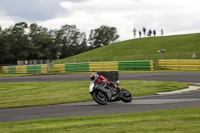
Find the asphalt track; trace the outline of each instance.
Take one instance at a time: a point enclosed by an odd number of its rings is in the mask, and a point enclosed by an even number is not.
[[[174,109],[183,108],[200,107],[200,92],[196,92],[198,93],[181,94],[177,95],[155,96],[146,97],[134,98],[132,102],[130,103],[116,102],[110,103],[107,105],[98,105],[97,103],[93,102],[87,102],[77,103],[67,104],[51,105],[45,106],[29,107],[21,108],[5,109],[1,109],[0,112],[0,122],[7,122],[20,121],[37,119],[52,118],[64,117],[77,116],[91,115],[108,114],[119,114],[121,113],[140,112],[156,110]]]
[[[173,109],[182,108],[200,107],[200,92],[196,92],[194,93],[190,93],[174,95],[156,96],[134,98],[132,102],[130,103],[117,102],[111,103],[105,106],[101,106],[94,102],[87,102],[67,104],[54,105],[31,107],[20,108],[4,109],[0,109],[0,122],[8,122],[30,120],[36,119],[53,118],[75,116],[93,115],[104,114],[114,114],[134,112],[139,112],[155,110]],[[185,82],[200,83],[200,73],[160,73],[126,74],[120,74],[119,77],[120,80],[140,80],[163,81],[170,81]],[[88,81],[89,75],[87,74],[76,74],[74,75],[47,75],[35,76],[13,77],[1,77],[0,82],[29,82],[52,81]]]
[[[185,82],[200,83],[200,72],[186,72],[184,73],[144,73],[126,74],[119,74],[119,80],[140,80],[157,81],[168,81]],[[0,82],[40,82],[59,81],[88,81],[89,79],[89,74],[68,74],[66,75],[47,75],[31,76],[13,77],[0,77]]]

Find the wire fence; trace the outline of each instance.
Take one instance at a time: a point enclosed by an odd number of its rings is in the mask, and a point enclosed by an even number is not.
[[[72,58],[57,60],[28,60],[18,61],[17,65],[29,65],[46,64],[50,64],[48,63],[55,64],[64,64],[73,63],[90,62],[99,62],[116,61],[129,61],[146,60],[154,60],[156,63],[159,59],[163,58],[161,59],[200,59],[200,52],[188,52],[180,53],[176,52],[178,53],[159,53],[155,54],[141,55],[137,55],[119,56],[113,56],[101,57],[97,57],[79,58]],[[162,58],[161,56],[160,54],[162,54]]]
[[[24,60],[20,61],[20,60],[17,61],[17,65],[21,66],[22,65],[34,65],[43,64],[47,64],[58,61],[56,60],[51,60],[53,59],[49,60],[40,59],[38,60]]]

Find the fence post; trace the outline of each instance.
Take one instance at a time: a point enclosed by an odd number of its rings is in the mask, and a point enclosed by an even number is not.
[[[182,55],[183,54],[179,53],[179,59],[182,59]]]
[[[50,70],[50,66],[51,65],[47,64],[47,72],[51,71]]]
[[[33,64],[36,65],[37,64],[36,60],[33,60]]]
[[[73,63],[76,63],[76,59],[74,57],[73,59]]]
[[[20,65],[20,61],[18,59],[17,61],[17,65]]]
[[[160,60],[162,60],[163,59],[162,52],[160,52]]]
[[[101,57],[101,62],[103,62],[103,57]]]
[[[54,64],[55,60],[52,60],[52,70],[54,73]]]
[[[145,55],[144,54],[144,59],[147,60],[147,56]]]

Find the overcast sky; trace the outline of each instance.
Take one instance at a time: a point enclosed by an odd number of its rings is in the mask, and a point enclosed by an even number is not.
[[[142,30],[144,25],[149,31],[149,29],[157,31],[157,35],[161,35],[159,34],[162,27],[165,35],[185,34],[194,33],[200,33],[200,0],[0,0],[0,26],[4,28],[8,27],[22,21],[29,24],[33,23],[37,23],[38,25],[46,27],[50,29],[57,29],[66,24],[75,25],[83,32],[89,33],[91,29],[99,28],[102,25],[112,26],[116,27],[120,36],[120,40],[127,40],[133,38],[133,28],[136,28],[137,31]]]

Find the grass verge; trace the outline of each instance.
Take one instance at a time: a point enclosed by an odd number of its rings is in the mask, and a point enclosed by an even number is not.
[[[66,132],[75,133],[104,133],[102,132],[111,133],[127,133],[137,132],[144,133],[148,132],[149,133],[153,132],[164,133],[174,133],[172,132],[181,133],[199,133],[200,129],[200,108],[190,108],[186,109],[161,110],[145,112],[132,113],[122,114],[100,115],[92,116],[70,117],[62,118],[47,119],[18,122],[0,123],[0,129],[2,133],[7,133],[11,132],[16,133],[39,133],[43,132],[56,133],[62,133]]]
[[[0,77],[13,77],[26,76],[37,75],[39,74],[12,74],[0,72]]]
[[[21,107],[31,106],[48,105],[53,104],[72,103],[77,102],[92,101],[92,98],[88,91],[89,83],[91,82],[87,81],[72,81],[68,82],[35,82],[13,83],[0,83],[0,108],[4,108]],[[125,88],[127,89],[132,93],[133,97],[140,96],[154,95],[158,92],[170,91],[182,89],[186,88],[189,86],[185,83],[174,82],[156,81],[125,81],[121,80],[119,85],[121,88]]]

